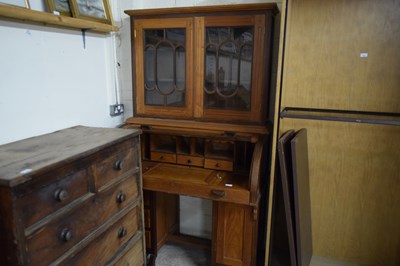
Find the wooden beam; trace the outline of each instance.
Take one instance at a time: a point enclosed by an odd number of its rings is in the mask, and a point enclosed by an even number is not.
[[[59,26],[69,28],[82,29],[105,33],[108,32],[119,31],[118,27],[112,25],[101,23],[80,19],[58,15],[53,14],[24,8],[5,5],[0,5],[0,17],[3,18],[14,19],[29,22],[43,23],[44,25]]]

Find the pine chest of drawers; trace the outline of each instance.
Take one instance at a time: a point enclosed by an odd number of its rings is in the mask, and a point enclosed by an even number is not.
[[[96,128],[77,126],[52,133],[0,146],[0,265],[143,265],[145,261],[143,229],[143,211],[139,140],[140,130]]]

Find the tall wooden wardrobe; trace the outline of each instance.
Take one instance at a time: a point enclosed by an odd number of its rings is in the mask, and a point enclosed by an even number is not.
[[[286,16],[283,26],[280,57],[280,79],[276,120],[276,132],[278,136],[291,129],[307,128],[308,141],[313,251],[314,255],[328,257],[363,265],[400,265],[400,118],[400,1],[382,0],[344,1],[294,0],[285,2],[283,12]]]

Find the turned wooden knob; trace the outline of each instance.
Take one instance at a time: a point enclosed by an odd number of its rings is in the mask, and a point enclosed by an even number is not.
[[[124,202],[126,199],[126,194],[125,194],[121,192],[122,193],[118,194],[117,198],[117,202],[120,203]]]
[[[115,162],[114,165],[114,169],[117,170],[122,170],[124,166],[124,162],[121,160],[119,160]]]
[[[67,242],[72,239],[72,232],[69,228],[65,228],[61,230],[60,236],[62,241]]]
[[[118,237],[121,238],[127,235],[127,230],[126,228],[122,226],[119,230],[118,233]]]
[[[54,193],[54,197],[57,201],[61,202],[67,199],[68,197],[68,192],[64,189],[57,189]]]

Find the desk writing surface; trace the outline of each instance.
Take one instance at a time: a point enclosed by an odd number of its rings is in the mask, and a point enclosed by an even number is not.
[[[237,176],[233,176],[230,172],[187,166],[162,163],[158,163],[143,161],[143,185],[144,189],[155,191],[198,197],[212,200],[216,200],[244,204],[249,204],[250,197],[250,193],[244,178]]]

